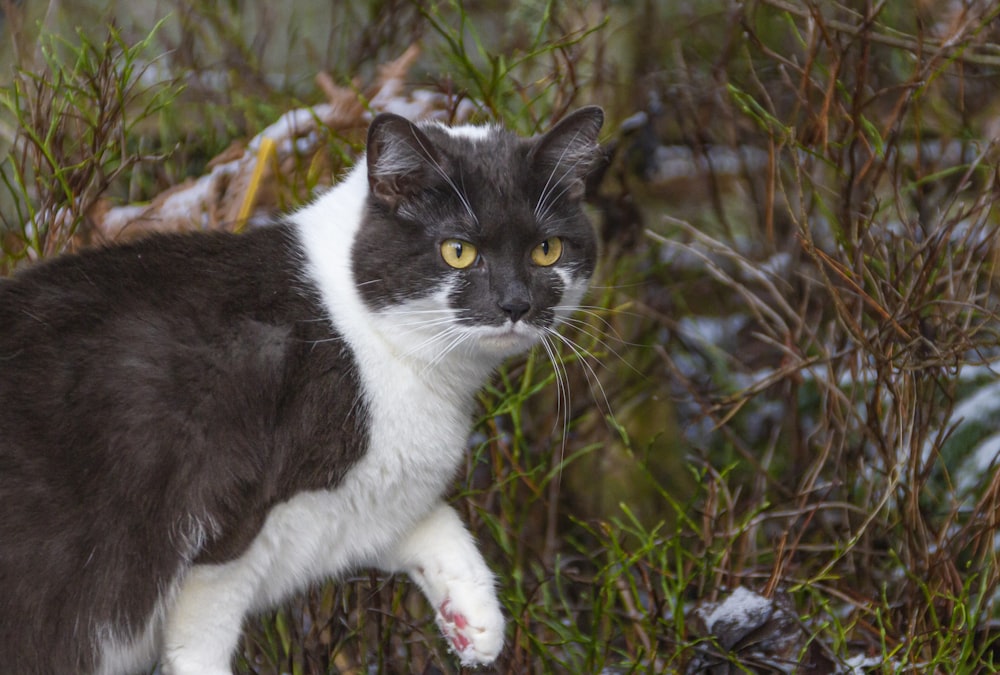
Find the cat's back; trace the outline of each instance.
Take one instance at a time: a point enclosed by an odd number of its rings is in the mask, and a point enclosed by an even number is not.
[[[277,294],[295,282],[297,252],[291,235],[284,226],[271,226],[240,236],[220,232],[153,236],[136,242],[57,257],[34,265],[11,277],[0,281],[0,338],[9,343],[25,330],[59,328],[64,336],[68,330],[98,325],[102,318],[128,316],[146,311],[163,313],[184,307],[206,309],[198,303],[217,302],[220,295],[228,299],[224,309],[248,312],[260,292]],[[237,302],[241,297],[249,301],[240,307]]]
[[[312,313],[307,293],[298,291],[297,252],[286,228],[275,226],[239,236],[222,233],[154,236],[131,244],[92,250],[48,260],[0,282],[0,453],[7,455],[32,448],[41,456],[54,444],[64,453],[79,445],[77,436],[100,420],[109,428],[126,408],[137,408],[171,403],[168,389],[183,390],[213,367],[224,368],[226,360],[240,359],[240,344],[250,351],[286,336],[298,317]]]
[[[123,457],[158,462],[188,454],[200,459],[213,442],[243,443],[264,454],[279,442],[279,414],[303,414],[297,405],[317,386],[326,395],[332,377],[350,393],[354,365],[301,272],[300,252],[289,226],[275,225],[236,236],[224,233],[157,236],[136,243],[52,259],[0,283],[0,463],[51,470],[55,485],[60,473],[71,475],[61,482],[87,482],[87,473],[115,478]],[[18,484],[10,472],[0,476],[0,494]],[[115,458],[113,467],[101,465],[108,456]]]
[[[297,490],[333,484],[352,462],[363,437],[363,414],[348,418],[357,387],[353,366],[301,272],[299,249],[288,226],[275,225],[239,235],[213,234],[156,236],[131,244],[56,258],[0,282],[0,584],[0,671],[44,664],[48,672],[88,672],[94,655],[75,623],[83,615],[109,639],[138,629],[182,567],[196,561],[224,560],[240,554],[252,539],[271,505]],[[47,640],[76,646],[47,655]],[[343,401],[329,401],[330,391],[342,392]]]

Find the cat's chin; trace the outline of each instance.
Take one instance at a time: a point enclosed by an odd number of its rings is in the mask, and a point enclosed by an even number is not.
[[[508,322],[500,326],[485,326],[477,329],[477,340],[481,349],[502,358],[526,351],[541,340],[542,331],[536,327],[521,322],[515,323]]]

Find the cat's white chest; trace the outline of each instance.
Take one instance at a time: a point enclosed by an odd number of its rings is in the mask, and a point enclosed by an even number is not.
[[[436,340],[442,322],[443,288],[416,301],[379,312],[367,307],[358,293],[352,271],[351,252],[368,191],[367,174],[356,169],[345,181],[295,216],[307,262],[308,275],[319,291],[333,328],[349,347],[359,372],[368,421],[368,448],[358,463],[347,475],[340,490],[351,494],[351,499],[389,517],[397,510],[401,517],[423,509],[442,492],[458,466],[468,432],[473,396],[496,363],[470,363],[462,355],[453,354],[432,365],[426,362],[428,347],[446,349],[449,342]]]
[[[239,558],[225,564],[196,566],[189,571],[167,622],[167,656],[175,642],[184,653],[186,645],[232,641],[233,635],[192,635],[193,628],[202,625],[206,608],[232,615],[218,624],[238,627],[245,612],[269,608],[310,585],[364,566],[396,569],[399,545],[434,511],[462,455],[467,424],[465,410],[417,378],[396,372],[392,389],[381,392],[370,388],[366,394],[371,431],[366,452],[335,488],[302,492],[273,508],[247,551]],[[384,368],[363,372],[366,378],[390,378],[393,369]]]
[[[466,410],[439,395],[419,381],[396,373],[392,394],[368,394],[370,434],[367,450],[336,488],[303,492],[274,507],[260,532],[243,558],[228,564],[227,574],[247,574],[260,580],[252,605],[266,608],[307,585],[362,566],[379,566],[383,559],[434,508],[455,474],[464,450],[469,421]]]
[[[391,362],[384,362],[377,373],[366,372],[364,379],[368,397],[370,426],[368,450],[347,475],[340,489],[370,500],[371,508],[385,518],[401,524],[423,516],[446,488],[460,464],[470,423],[471,393],[459,401],[456,393],[438,391],[416,373],[393,367]]]
[[[475,364],[468,368],[456,359],[453,367],[425,368],[407,356],[407,333],[412,325],[405,309],[381,316],[364,306],[353,283],[350,266],[351,245],[366,187],[363,174],[353,174],[330,195],[296,215],[311,281],[317,286],[333,328],[351,351],[359,375],[367,433],[365,450],[335,488],[301,493],[273,508],[263,528],[243,558],[243,568],[266,571],[256,604],[261,607],[279,600],[308,583],[363,565],[377,565],[385,554],[435,507],[461,462],[470,425],[473,397],[494,364]]]

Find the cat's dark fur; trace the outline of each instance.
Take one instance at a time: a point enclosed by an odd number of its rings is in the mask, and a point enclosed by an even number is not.
[[[450,130],[434,125],[417,128],[398,116],[380,116],[371,127],[367,163],[339,187],[286,222],[240,234],[157,235],[133,244],[57,258],[0,282],[0,673],[117,673],[141,666],[158,655],[170,673],[225,672],[242,615],[351,564],[372,564],[413,575],[438,610],[441,627],[465,664],[491,661],[503,638],[487,571],[448,508],[434,504],[457,465],[460,420],[467,417],[480,380],[505,356],[528,346],[555,323],[568,286],[584,283],[594,268],[594,237],[580,207],[582,178],[593,156],[601,112],[585,108],[548,135],[528,141],[495,129]],[[348,520],[356,507],[376,528],[370,547],[352,542],[349,554],[334,553],[350,524],[323,531],[331,517],[315,513],[314,502]],[[281,536],[323,539],[272,589],[264,569],[281,569]],[[439,248],[449,238],[475,243],[481,257],[466,271],[443,265]],[[418,428],[428,412],[405,397],[441,394],[442,442]],[[531,264],[531,250],[546,237],[560,237],[564,258],[550,268]],[[414,426],[413,447],[390,428],[396,406],[400,424]],[[232,608],[229,622],[197,608],[213,603]],[[475,575],[450,569],[453,556],[467,558]],[[232,644],[191,648],[190,635]],[[424,312],[434,319],[416,327],[411,351],[405,335]],[[481,625],[489,641],[462,633],[464,624]],[[398,371],[401,393],[385,385]],[[491,333],[462,337],[483,326]]]
[[[366,414],[351,353],[331,335],[314,292],[303,286],[298,270],[300,257],[286,225],[234,237],[223,235],[157,237],[133,245],[59,259],[0,284],[0,449],[0,609],[0,662],[3,672],[73,673],[93,668],[80,620],[140,626],[163,589],[187,561],[177,554],[190,513],[212,513],[219,534],[207,537],[192,562],[215,562],[239,556],[259,529],[270,506],[302,490],[336,486],[364,447]]]

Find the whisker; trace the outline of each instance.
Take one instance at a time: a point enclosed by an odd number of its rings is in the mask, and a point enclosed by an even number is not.
[[[554,480],[561,481],[566,454],[566,449],[569,433],[571,410],[571,390],[569,386],[569,378],[565,366],[558,357],[555,347],[548,335],[542,334],[541,343],[553,367],[553,371],[556,379],[556,417],[553,424],[553,432],[561,417],[562,423],[561,438],[558,453],[558,470]]]
[[[422,341],[414,345],[400,356],[404,358],[410,357],[436,343],[450,339],[452,335],[461,332],[461,328],[452,325],[440,332],[436,332]]]
[[[584,369],[584,372],[592,392],[600,391],[600,398],[603,399],[605,407],[611,417],[614,418],[613,410],[606,392],[594,368],[589,361],[599,361],[595,355],[585,348],[575,343],[574,341],[551,328],[546,328],[545,332],[553,336],[572,351]]]
[[[587,338],[594,344],[619,358],[623,357],[613,348],[607,339],[613,339],[619,342],[623,342],[616,337],[609,336],[585,321],[578,319],[567,319],[563,323]]]
[[[337,335],[326,338],[311,340],[305,342],[302,344],[308,344],[313,346],[326,343],[342,341],[345,339],[341,336]]]
[[[455,333],[455,337],[441,350],[424,367],[423,372],[435,367],[441,363],[448,355],[469,338],[470,332],[467,330],[456,326],[448,333]]]
[[[423,157],[441,178],[442,177],[455,193],[474,222],[480,223],[468,200],[465,195],[458,187],[451,178],[434,158],[431,153],[418,136],[414,135],[414,137],[424,154]]]
[[[629,341],[622,337],[614,327],[598,313],[584,307],[558,307],[563,311],[572,311],[590,316],[599,322],[603,327],[593,325],[582,319],[569,315],[564,315],[559,318],[561,322],[585,335],[598,345],[614,356],[622,363],[638,374],[643,374],[637,369],[610,344],[611,340],[627,347],[643,347],[643,345]]]
[[[617,331],[605,317],[607,315],[621,316],[635,318],[644,318],[648,315],[640,312],[617,308],[610,308],[599,306],[587,305],[565,306],[560,305],[552,308],[563,316],[574,314],[585,314],[595,319],[605,326],[613,334],[615,338],[626,344],[630,344],[616,332]]]
[[[392,310],[393,315],[405,315],[428,314],[450,315],[453,314],[453,310],[449,309],[431,309],[417,310],[415,309],[407,310],[396,308]]]
[[[558,193],[553,196],[551,194],[547,197],[546,206],[542,212],[537,218],[539,222],[544,221],[552,207],[558,199],[570,189],[572,188],[572,183],[564,184],[562,189]],[[571,167],[564,175],[564,176],[574,169]]]
[[[551,226],[566,222],[571,222],[576,220],[576,216],[572,216],[568,217],[564,217],[543,220],[545,224]],[[538,221],[541,222],[541,219]]]
[[[561,323],[571,327],[587,336],[593,341],[610,351],[614,351],[609,341],[613,341],[631,347],[643,346],[636,343],[630,343],[621,336],[614,327],[600,319],[600,317],[595,317],[598,321],[602,321],[604,325],[595,325],[585,320],[571,316],[561,317]]]
[[[603,285],[592,284],[587,287],[592,291],[603,290],[621,290],[642,288],[648,285],[648,282],[643,280],[630,283]]]
[[[565,144],[556,163],[554,164],[552,169],[540,194],[539,199],[533,211],[535,218],[539,221],[543,220],[543,215],[550,209],[546,207],[550,203],[548,198],[551,192],[554,188],[552,180],[569,150],[575,143],[581,132],[577,130],[570,142]],[[557,185],[578,166],[583,158],[578,158],[558,179],[555,184]]]
[[[573,316],[575,314],[584,314],[596,320],[612,334],[614,338],[624,343],[625,341],[610,322],[602,316],[603,312],[603,308],[590,306],[556,306],[552,309],[561,316],[562,321],[569,323],[585,324],[586,322]]]
[[[555,348],[547,334],[542,334],[541,343],[552,365],[556,381],[556,423],[558,423],[561,411],[563,424],[562,429],[562,449],[564,454],[566,439],[568,435],[571,410],[571,390],[569,386],[568,373],[565,366],[558,357]]]
[[[455,322],[452,317],[441,317],[443,318],[431,319],[423,319],[401,322],[393,324],[396,327],[414,329],[406,332],[414,332],[414,330],[421,328],[431,328],[436,326],[447,325]]]
[[[573,137],[570,142],[565,145],[547,180],[534,210],[535,220],[544,221],[557,199],[571,187],[572,183],[566,185],[554,198],[552,194],[556,186],[562,184],[565,178],[577,169],[585,159],[581,154],[572,164],[571,163],[553,185],[552,180],[570,148],[573,147],[580,132],[578,131]]]

